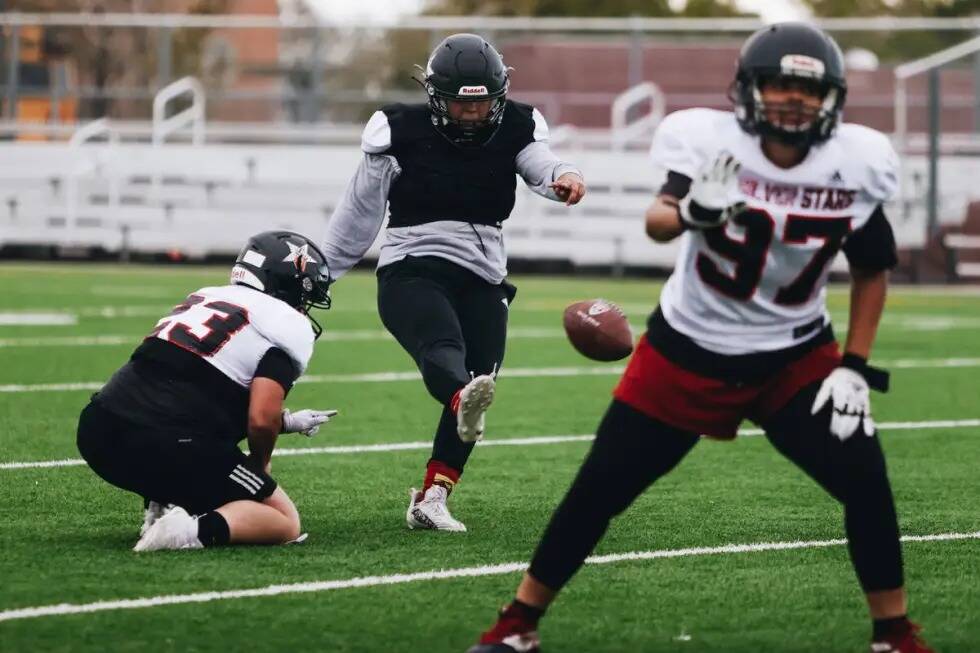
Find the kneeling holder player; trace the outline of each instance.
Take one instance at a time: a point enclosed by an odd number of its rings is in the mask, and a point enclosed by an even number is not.
[[[320,326],[307,314],[311,308],[330,308],[329,272],[319,248],[300,234],[274,230],[251,237],[232,269],[231,285],[198,289],[160,320],[124,366],[117,371],[80,414],[77,439],[78,449],[93,471],[109,483],[143,496],[147,509],[136,551],[195,548],[232,544],[284,544],[300,537],[300,519],[293,502],[270,475],[270,458],[279,433],[301,432],[310,437],[337,411],[302,410],[294,413],[283,408],[284,398],[308,364]],[[247,437],[250,455],[242,453],[237,442]]]

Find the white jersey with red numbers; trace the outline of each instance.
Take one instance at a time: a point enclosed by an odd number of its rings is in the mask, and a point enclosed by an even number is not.
[[[850,234],[864,226],[880,204],[888,201],[897,191],[898,158],[888,139],[878,131],[854,124],[841,124],[829,140],[812,148],[800,164],[789,169],[778,168],[761,151],[760,138],[741,130],[733,113],[706,109],[689,109],[667,115],[655,133],[650,154],[658,167],[693,179],[702,166],[709,164],[723,151],[730,152],[741,165],[738,194],[730,202],[744,200],[749,208],[721,228],[684,232],[675,269],[662,291],[660,307],[669,325],[709,351],[732,355],[789,348],[817,334],[830,319],[825,306],[826,283],[830,264]]]
[[[307,317],[286,303],[252,288],[236,285],[203,288],[189,295],[185,301],[174,308],[170,315],[160,319],[150,336],[170,342],[196,354],[241,386],[249,388],[261,358],[273,347],[283,350],[295,364],[299,375],[306,369],[313,352],[314,333]]]

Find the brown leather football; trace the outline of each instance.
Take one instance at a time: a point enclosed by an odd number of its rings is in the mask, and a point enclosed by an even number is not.
[[[573,303],[564,310],[563,324],[569,340],[576,350],[588,358],[599,361],[614,361],[622,359],[630,355],[633,348],[633,337],[626,316],[618,306],[601,298]]]

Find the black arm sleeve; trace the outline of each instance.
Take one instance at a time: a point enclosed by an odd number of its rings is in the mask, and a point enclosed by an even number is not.
[[[659,194],[672,196],[678,199],[682,199],[688,194],[692,180],[685,175],[672,171],[668,171],[667,178],[665,182],[660,189]]]
[[[279,383],[287,395],[299,376],[297,367],[291,358],[281,349],[272,346],[265,354],[256,368],[255,377],[268,378]]]
[[[879,205],[865,225],[849,235],[843,246],[843,250],[850,266],[864,270],[874,272],[892,269],[896,266],[898,262],[896,242],[893,231],[884,213],[883,208]]]

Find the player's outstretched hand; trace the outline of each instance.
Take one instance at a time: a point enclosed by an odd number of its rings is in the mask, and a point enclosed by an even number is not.
[[[586,192],[586,186],[583,179],[579,175],[570,172],[562,175],[549,186],[561,200],[568,206],[577,204],[584,196]]]
[[[306,409],[294,412],[284,409],[282,413],[282,433],[301,433],[307,437],[311,437],[317,433],[321,425],[325,423],[338,414],[338,410],[320,410]]]
[[[871,414],[869,385],[864,376],[857,371],[843,366],[835,369],[822,383],[811,409],[811,414],[817,414],[829,400],[832,405],[830,432],[841,441],[845,441],[861,429],[866,436],[872,436],[876,430]]]
[[[679,207],[680,219],[687,228],[700,230],[718,227],[745,209],[745,202],[740,201],[732,203],[732,198],[736,197],[740,165],[730,153],[722,151],[715,160],[702,168],[692,181],[689,192],[681,201]]]

